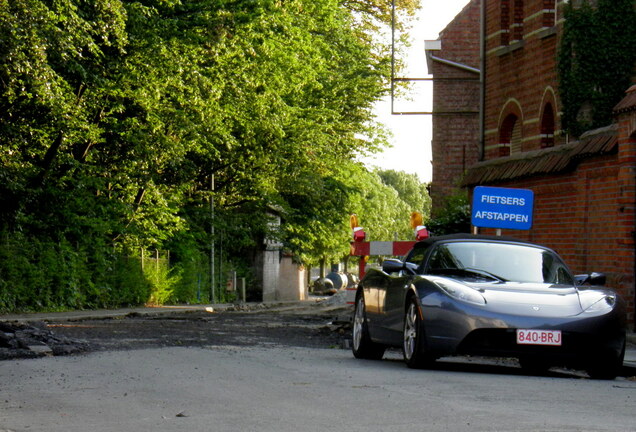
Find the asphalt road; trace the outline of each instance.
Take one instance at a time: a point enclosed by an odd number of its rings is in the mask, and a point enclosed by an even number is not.
[[[394,355],[382,361],[356,361],[347,350],[285,346],[221,346],[175,347],[96,352],[86,355],[9,361],[0,364],[0,431],[84,432],[88,431],[274,431],[278,432],[317,431],[542,431],[636,431],[633,410],[636,397],[636,382],[626,380],[604,381],[581,379],[577,375],[557,374],[547,377],[522,376],[516,369],[498,366],[445,363],[435,370],[410,370]]]
[[[434,370],[411,370],[405,367],[398,352],[390,351],[383,361],[356,361],[348,350],[340,348],[348,335],[339,320],[342,310],[283,308],[260,311],[215,313],[197,312],[172,313],[168,316],[136,313],[91,319],[48,321],[52,333],[86,342],[89,347],[83,354],[0,361],[0,432],[45,431],[218,431],[426,431],[636,431],[633,409],[636,401],[636,381],[623,376],[613,381],[591,380],[578,371],[554,370],[545,376],[525,376],[513,361],[473,359],[442,359]]]

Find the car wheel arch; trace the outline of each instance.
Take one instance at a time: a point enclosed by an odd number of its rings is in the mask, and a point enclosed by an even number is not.
[[[356,290],[355,297],[355,301],[357,302],[360,296],[364,296],[364,290],[362,286],[360,285],[359,284]]]
[[[416,288],[412,283],[407,287],[407,291],[404,297],[404,303],[403,308],[405,313],[408,308],[412,299],[416,299],[415,300],[418,306],[418,312],[422,320],[423,316],[421,305],[421,302],[419,294]]]

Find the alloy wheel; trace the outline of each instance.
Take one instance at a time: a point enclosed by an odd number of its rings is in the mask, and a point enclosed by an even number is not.
[[[354,349],[359,350],[360,348],[361,342],[363,335],[363,329],[365,317],[364,316],[364,299],[361,295],[358,299],[356,306],[353,325],[353,343]]]
[[[417,309],[415,304],[411,303],[408,308],[405,316],[404,331],[404,355],[407,360],[411,359],[415,352],[416,348],[418,333],[418,324]]]

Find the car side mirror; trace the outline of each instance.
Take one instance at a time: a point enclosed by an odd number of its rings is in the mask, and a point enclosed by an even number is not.
[[[391,258],[389,259],[385,259],[382,264],[382,269],[385,273],[389,274],[401,271],[405,268],[405,263],[400,260]]]
[[[575,275],[574,277],[577,285],[584,285],[582,284],[602,286],[606,284],[606,275],[603,273],[593,272],[589,274],[585,274]]]

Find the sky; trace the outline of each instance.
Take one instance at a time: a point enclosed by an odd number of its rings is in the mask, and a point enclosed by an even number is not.
[[[390,140],[392,147],[362,161],[368,166],[417,174],[421,182],[430,182],[432,178],[431,151],[432,124],[430,115],[391,115],[390,96],[374,107],[377,119],[392,131],[393,136]],[[406,68],[398,77],[418,78],[429,77],[426,64],[424,46],[424,40],[437,40],[440,33],[457,14],[468,4],[469,0],[421,0],[422,7],[410,32],[411,45],[405,56]],[[415,82],[410,93],[410,101],[403,99],[394,101],[394,111],[431,111],[432,91],[432,82]]]

